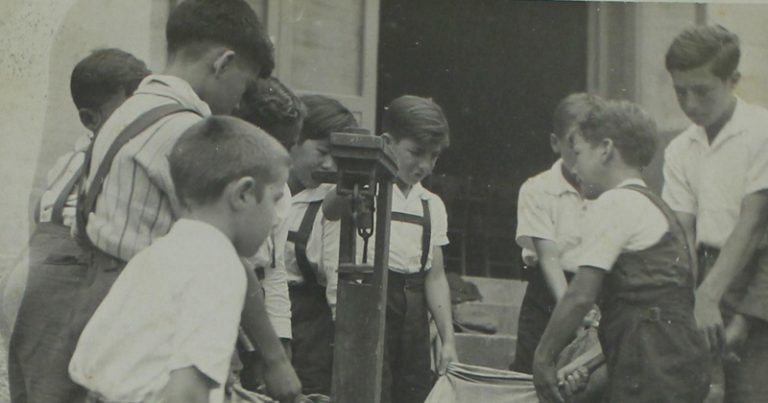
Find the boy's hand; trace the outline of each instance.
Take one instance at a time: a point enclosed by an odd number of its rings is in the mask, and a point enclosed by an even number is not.
[[[282,403],[293,403],[297,397],[301,394],[301,384],[294,370],[289,361],[285,360],[268,365],[265,365],[264,380],[266,387],[267,394],[271,397]]]
[[[719,302],[700,290],[696,292],[694,314],[698,328],[702,332],[711,352],[722,352],[724,344],[724,333],[722,316],[719,307]]]
[[[558,374],[558,380],[560,385],[562,385],[562,389],[567,397],[571,397],[586,387],[589,381],[589,376],[590,374],[587,368],[583,367],[579,367],[574,370],[566,372],[561,370]]]
[[[743,315],[735,315],[725,329],[724,333],[725,345],[726,359],[739,360],[737,352],[748,337],[749,329],[748,323],[746,319]]]
[[[454,343],[447,343],[441,346],[441,353],[438,365],[438,375],[444,375],[447,371],[449,364],[453,362],[458,362],[458,357]]]
[[[552,360],[544,360],[537,351],[534,357],[533,366],[533,379],[539,401],[546,403],[553,402],[564,403],[565,401],[559,391],[557,375],[555,364]]]

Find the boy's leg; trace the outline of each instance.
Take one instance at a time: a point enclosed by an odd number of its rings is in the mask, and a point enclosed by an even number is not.
[[[317,393],[329,396],[331,392],[331,386],[333,350],[334,326],[330,310],[324,296],[325,289],[317,286],[314,290],[307,287],[291,287],[290,291],[292,314],[292,332],[293,336],[292,345],[292,363],[301,382],[304,395]]]
[[[405,310],[406,304],[403,285],[401,276],[394,274],[390,270],[388,282],[387,307],[386,316],[382,374],[381,403],[399,403],[393,396],[394,384],[394,378],[398,376],[402,371],[400,367],[401,347],[401,342],[404,329]]]
[[[526,290],[519,314],[516,344],[514,360],[509,369],[514,371],[528,374],[532,373],[533,356],[550,318],[555,304],[550,292],[547,288],[540,270],[536,268],[529,268],[530,273]]]
[[[766,382],[766,374],[768,374],[768,322],[753,319],[751,325],[748,336],[738,355],[740,362],[729,362],[725,364],[726,378],[726,401],[736,403],[768,402],[768,382]]]
[[[428,313],[423,281],[410,284],[406,283],[404,288],[406,308],[402,328],[402,335],[400,339],[399,372],[393,375],[392,396],[392,402],[413,403],[422,403],[429,394],[434,383],[434,374],[431,369],[430,343]]]

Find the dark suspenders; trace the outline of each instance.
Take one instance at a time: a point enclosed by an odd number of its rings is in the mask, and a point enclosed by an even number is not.
[[[322,200],[310,202],[299,227],[298,231],[289,231],[288,236],[288,241],[294,243],[294,248],[297,265],[305,281],[305,285],[318,285],[317,279],[306,254],[306,250],[309,239],[313,229],[315,219],[322,204]]]
[[[394,221],[409,223],[422,226],[422,242],[421,247],[422,251],[420,272],[426,271],[426,267],[430,250],[431,242],[431,218],[428,201],[423,199],[422,198],[423,216],[419,216],[411,214],[398,212],[392,212],[391,220]]]

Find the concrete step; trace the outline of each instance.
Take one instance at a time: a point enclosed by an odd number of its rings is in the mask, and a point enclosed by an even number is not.
[[[462,278],[477,285],[478,288],[483,298],[482,302],[487,304],[504,305],[520,308],[527,284],[527,282],[516,280],[491,278],[468,276],[463,276]]]
[[[516,336],[510,335],[487,335],[459,333],[455,334],[457,352],[460,362],[469,364],[501,369],[508,369],[514,358]]]

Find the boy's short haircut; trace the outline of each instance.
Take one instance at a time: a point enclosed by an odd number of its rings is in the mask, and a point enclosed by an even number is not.
[[[290,148],[288,141],[296,141],[296,139],[287,139],[289,132],[300,131],[304,119],[307,113],[304,104],[292,91],[275,77],[268,77],[249,83],[238,109],[233,114],[263,129],[269,134],[278,139],[286,148]]]
[[[70,80],[70,89],[72,98],[77,109],[92,108],[98,108],[116,94],[122,88],[127,96],[131,96],[142,80],[151,73],[144,62],[127,52],[114,48],[96,50],[76,64],[72,72]]]
[[[657,126],[653,119],[638,105],[628,101],[607,101],[593,109],[579,127],[581,136],[588,142],[592,144],[597,144],[605,139],[611,139],[615,147],[619,152],[623,160],[627,165],[637,168],[642,168],[650,164],[656,149]]]
[[[740,58],[740,46],[738,36],[720,25],[703,25],[690,27],[675,37],[666,54],[666,67],[668,71],[687,71],[701,67],[711,62],[711,72],[716,76],[724,80],[730,77],[737,69]]]
[[[590,111],[598,105],[603,100],[596,95],[585,93],[574,93],[567,96],[558,103],[553,115],[553,132],[559,139],[563,139],[570,129],[575,125],[577,125],[587,117]]]
[[[450,145],[449,125],[441,107],[430,99],[411,95],[404,95],[395,99],[385,108],[382,120],[382,129],[397,141],[405,138],[409,138],[424,144],[439,144],[446,148]]]
[[[299,139],[300,144],[307,140],[323,140],[328,139],[333,132],[340,132],[345,130],[359,128],[358,123],[353,114],[344,106],[338,101],[332,98],[320,95],[306,95],[301,97],[301,99],[307,109],[307,113]]]
[[[273,138],[257,127],[237,118],[225,116],[213,116],[202,120],[186,130],[176,143],[169,157],[170,171],[179,200],[183,205],[188,206],[192,203],[203,205],[217,200],[232,181],[245,177],[253,177],[258,186],[262,187],[278,180],[282,168],[287,169],[291,163],[286,150]]]
[[[166,25],[166,33],[167,45],[169,55],[175,54],[180,48],[188,46],[197,46],[214,43],[232,47],[235,52],[243,54],[252,63],[256,63],[261,69],[261,77],[270,77],[275,65],[273,45],[253,9],[243,0],[185,0],[172,10]]]

